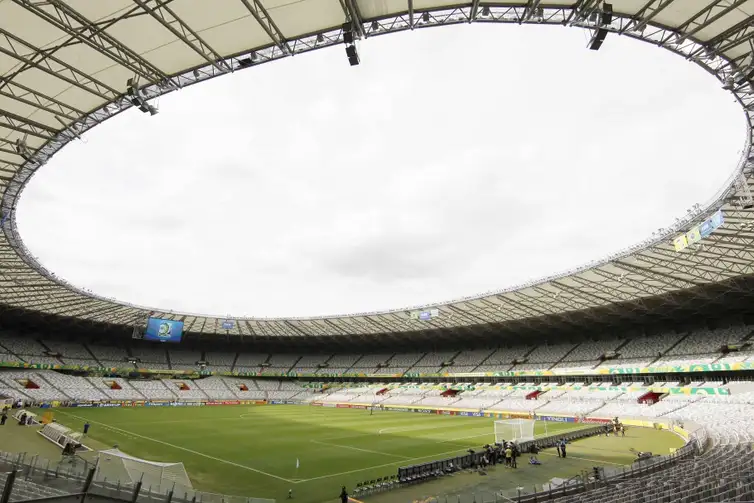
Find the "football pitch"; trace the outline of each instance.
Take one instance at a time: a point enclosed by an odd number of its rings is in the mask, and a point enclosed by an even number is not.
[[[99,408],[54,409],[54,417],[59,422],[80,431],[85,421],[92,424],[86,444],[96,449],[105,449],[116,445],[127,454],[154,461],[183,462],[195,489],[210,492],[285,500],[292,488],[294,502],[311,503],[335,500],[342,485],[352,489],[360,482],[396,474],[398,467],[454,456],[494,441],[493,419],[383,411],[372,414],[365,410],[343,409],[288,405],[284,406],[266,406]],[[625,438],[597,437],[574,443],[569,450],[569,458],[561,461],[554,452],[544,451],[540,457],[544,463],[541,467],[522,466],[517,470],[499,470],[483,481],[501,489],[547,482],[551,477],[570,477],[597,465],[629,464],[633,458],[630,448],[666,453],[669,447],[678,447],[684,443],[672,434],[633,427]],[[478,479],[449,478],[437,483],[418,484],[398,491],[365,498],[368,502],[410,501],[424,496],[460,490],[449,483],[475,484]],[[546,423],[548,434],[581,427],[572,423]],[[535,434],[540,435],[545,432],[545,423],[537,422]]]

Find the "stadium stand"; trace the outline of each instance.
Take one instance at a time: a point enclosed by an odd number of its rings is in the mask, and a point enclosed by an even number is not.
[[[117,367],[128,366],[127,360],[129,356],[126,350],[115,346],[111,346],[89,345],[88,347],[95,358],[103,367]]]
[[[177,399],[178,397],[177,391],[173,391],[165,384],[163,380],[131,380],[130,383],[137,391],[147,399],[172,400]]]
[[[202,360],[202,353],[195,351],[175,350],[167,351],[167,355],[170,364],[170,368],[175,369],[196,369],[198,361]]]
[[[167,354],[165,349],[151,347],[144,347],[140,346],[131,349],[131,353],[132,357],[138,360],[137,366],[140,368],[148,368],[158,370],[168,370],[170,367],[167,358]]]
[[[457,351],[450,351],[448,352],[431,352],[425,353],[411,369],[412,372],[427,373],[437,373],[443,371],[443,363],[447,363],[451,364],[458,353]]]
[[[128,380],[120,378],[110,378],[88,377],[87,380],[97,389],[111,399],[116,400],[144,400],[146,397],[132,386]]]
[[[241,372],[257,372],[261,370],[261,365],[266,362],[269,357],[269,354],[245,353],[239,353],[233,370]]]
[[[26,480],[21,477],[17,477],[14,482],[13,489],[13,493],[9,501],[16,501],[37,500],[47,498],[61,497],[69,494],[68,492],[46,485],[41,484]],[[4,487],[9,474],[0,472],[0,487]]]
[[[320,365],[325,365],[330,355],[302,355],[295,364],[293,371],[299,373],[315,373],[320,369]]]
[[[1,344],[4,349],[18,361],[35,364],[60,365],[62,362],[56,357],[47,355],[48,350],[32,337],[19,336],[10,332],[2,333]]]
[[[391,354],[373,354],[369,355],[364,355],[353,364],[351,372],[368,374],[377,373],[379,366],[386,365],[392,356]],[[391,372],[383,372],[387,374]]]
[[[43,340],[40,344],[47,348],[51,353],[58,354],[58,358],[62,363],[70,365],[91,366],[98,366],[98,363],[92,354],[87,350],[85,346],[79,343],[71,342],[63,342],[52,340]]]
[[[607,367],[626,366],[636,367],[685,365],[691,363],[734,363],[754,360],[754,351],[748,341],[754,328],[742,325],[723,329],[704,329],[682,334],[671,333],[622,339],[618,338],[563,344],[475,350],[361,355],[263,354],[251,353],[209,352],[136,346],[129,349],[69,342],[39,341],[5,332],[0,334],[0,360],[36,364],[118,368],[132,367],[128,359],[138,359],[137,367],[159,370],[198,370],[196,363],[205,359],[208,363],[206,370],[218,372],[256,373],[260,372],[338,375],[347,373],[389,375],[424,373],[429,374],[539,370],[598,371]],[[722,348],[729,344],[737,345],[737,349],[726,353]]]
[[[207,352],[204,357],[208,364],[206,369],[216,372],[229,372],[233,370],[234,362],[235,364],[237,353],[219,352]]]
[[[515,348],[499,348],[491,354],[483,361],[479,365],[475,371],[482,372],[507,371],[513,368],[513,362],[517,360],[523,360],[535,348],[522,346]]]

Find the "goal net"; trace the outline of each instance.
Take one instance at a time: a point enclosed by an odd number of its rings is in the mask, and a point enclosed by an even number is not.
[[[508,420],[498,420],[494,422],[495,443],[501,443],[507,441],[521,442],[534,439],[534,430],[535,420],[527,419],[510,419]]]
[[[117,449],[99,451],[94,480],[125,484],[134,484],[141,481],[144,489],[154,492],[165,493],[174,490],[178,493],[194,490],[183,463],[167,463],[150,461],[130,456]]]

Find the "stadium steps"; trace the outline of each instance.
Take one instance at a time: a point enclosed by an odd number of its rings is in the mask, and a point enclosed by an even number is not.
[[[62,391],[62,389],[56,388],[51,381],[47,380],[42,373],[35,373],[31,375],[35,378],[32,380],[36,380],[37,384],[41,383],[45,385],[59,393],[68,400],[72,398]]]
[[[364,355],[362,353],[357,359],[351,366],[346,369],[345,373],[348,373],[351,369],[355,368],[360,361],[364,358]]]
[[[45,351],[51,355],[55,353],[57,352],[51,350],[41,339],[34,339]],[[56,360],[62,364],[65,365],[65,363],[61,358],[57,357],[55,357]]]
[[[612,351],[618,351],[627,345],[632,339],[628,338],[623,339],[622,343],[618,346]]]
[[[666,416],[669,414],[674,413],[687,407],[692,403],[696,403],[698,400],[695,401],[683,402],[678,407],[674,409],[659,415],[658,417]]]
[[[632,340],[629,338],[625,338],[616,348],[611,351],[613,351],[617,353]],[[610,361],[608,360],[600,360],[590,369],[596,369],[601,365],[603,365],[606,361]]]
[[[287,370],[288,373],[293,371],[293,369],[295,369],[298,363],[303,357],[301,356],[299,356],[295,361],[291,367]],[[280,387],[280,384],[279,385]]]
[[[106,367],[102,363],[94,354],[88,346],[87,344],[83,343],[82,345],[91,356],[94,361],[101,367]]]
[[[651,366],[662,358],[669,354],[670,352],[680,344],[688,337],[691,335],[691,332],[685,332],[687,333],[682,334],[681,338],[674,344],[663,353],[661,354],[650,363],[649,366]]]
[[[485,357],[484,357],[478,365],[474,367],[475,368],[471,371],[474,372],[480,367],[485,364],[490,357],[497,351],[497,348],[495,348]]]
[[[560,363],[577,348],[581,346],[581,343],[578,343],[563,355],[562,354],[561,358],[548,368],[547,370],[551,370],[555,367]]]
[[[235,371],[235,367],[238,360],[239,354],[240,353],[236,352],[233,362],[231,366],[231,371]]]
[[[47,486],[24,480],[22,476],[18,475],[15,480],[9,501],[13,502],[18,501],[37,500],[45,498],[65,496],[71,493]],[[2,473],[0,476],[0,487],[4,486],[7,480],[8,474]]]

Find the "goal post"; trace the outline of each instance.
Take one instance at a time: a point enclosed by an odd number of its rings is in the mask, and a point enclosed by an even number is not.
[[[531,419],[510,419],[506,420],[498,420],[494,422],[495,443],[501,443],[507,441],[521,442],[534,439],[535,420]]]
[[[122,484],[134,484],[140,481],[145,489],[149,488],[153,492],[166,493],[171,490],[175,489],[179,492],[189,491],[193,490],[192,484],[184,467],[183,463],[167,463],[150,461],[130,456],[117,449],[112,449],[99,452],[95,473],[95,480],[100,481],[120,482]]]

